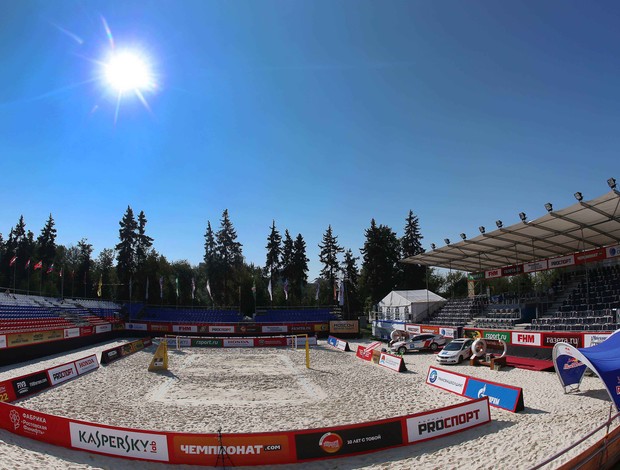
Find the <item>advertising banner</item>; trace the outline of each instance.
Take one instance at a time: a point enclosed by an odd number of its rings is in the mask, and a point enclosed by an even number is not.
[[[95,327],[95,331],[97,334],[104,333],[112,331],[111,324],[106,324],[102,325],[96,325]]]
[[[439,334],[440,334],[448,338],[454,338],[458,336],[458,329],[454,328],[446,327],[440,327],[439,330]]]
[[[496,269],[485,271],[485,278],[488,279],[493,278],[497,278],[502,276],[502,272],[501,268],[497,268],[499,269]]]
[[[349,321],[329,321],[329,329],[330,333],[348,333],[355,334],[359,333],[359,320],[353,320]]]
[[[358,345],[357,349],[356,356],[357,357],[366,361],[370,361],[372,357],[373,350],[371,349],[366,348],[362,345]]]
[[[510,266],[504,267],[502,269],[502,276],[512,276],[523,273],[524,269],[524,265],[512,265],[514,266]]]
[[[348,342],[340,339],[333,336],[329,336],[328,339],[328,344],[336,348],[337,349],[344,351],[350,351],[350,348]]]
[[[88,451],[131,458],[167,462],[169,459],[166,435],[162,433],[141,432],[110,428],[99,425],[91,425],[70,421],[69,426],[71,443],[72,447]]]
[[[329,324],[327,323],[323,323],[319,324],[314,324],[313,327],[315,332],[325,332],[329,331]]]
[[[575,264],[575,260],[574,255],[570,255],[553,258],[548,259],[548,268],[551,269],[561,268],[562,267],[571,266]]]
[[[4,335],[0,335],[0,348],[5,348],[7,347],[6,336]]]
[[[327,429],[304,433],[295,434],[295,445],[298,460],[305,460],[319,458],[333,457],[364,452],[398,446],[403,444],[402,427],[400,418],[361,425],[355,425],[331,430]]]
[[[51,444],[69,447],[68,436],[68,419],[45,414],[4,403],[0,407],[0,427],[19,435],[45,442]]]
[[[152,323],[148,326],[150,331],[159,332],[170,332],[170,326],[166,324],[160,324]]]
[[[305,346],[306,338],[303,336],[298,336],[297,338],[297,342],[298,348],[306,347]],[[315,346],[318,344],[316,336],[308,336],[308,345],[311,346]],[[287,346],[292,346],[295,340],[295,338],[289,337],[286,338],[287,342]]]
[[[172,444],[170,459],[171,463],[207,466],[236,466],[273,465],[287,463],[291,463],[295,461],[294,451],[291,447],[289,437],[286,433],[272,434],[223,434],[220,442],[217,435],[176,434],[172,436]],[[222,445],[225,451],[225,455],[220,455]]]
[[[287,337],[276,337],[274,338],[254,338],[254,347],[272,347],[287,346]],[[299,342],[303,343],[304,339],[300,337]]]
[[[291,333],[313,333],[314,331],[313,326],[311,325],[289,325],[289,329]]]
[[[507,345],[511,343],[511,335],[510,331],[502,331],[484,330],[481,337],[485,339],[500,340],[504,341]]]
[[[10,380],[0,382],[0,402],[10,402],[15,401],[16,397]]]
[[[195,325],[173,325],[172,327],[172,331],[178,333],[197,333],[199,328]]]
[[[215,338],[191,338],[191,347],[223,347],[223,340]]]
[[[241,334],[246,334],[257,333],[261,332],[261,327],[260,325],[252,324],[240,324],[235,327],[235,331]]]
[[[94,330],[93,326],[88,326],[86,327],[80,327],[80,336],[86,336],[94,334]]]
[[[605,249],[595,249],[579,253],[574,254],[576,264],[581,264],[603,260],[606,254]]]
[[[76,360],[75,364],[78,374],[81,375],[92,370],[99,368],[99,363],[95,354],[84,358]]]
[[[407,324],[405,326],[405,331],[409,332],[407,333],[419,334],[421,333],[420,326],[421,325]]]
[[[122,356],[121,348],[122,347],[118,346],[113,348],[102,351],[101,356],[101,361],[100,359],[101,364],[108,364],[112,362],[121,358]]]
[[[617,246],[607,247],[606,250],[606,258],[612,258],[620,256],[620,245],[615,245]]]
[[[526,273],[538,271],[543,270],[547,270],[548,268],[548,261],[546,260],[542,260],[534,262],[526,263],[523,265],[524,267],[523,271]]]
[[[10,334],[6,335],[6,343],[7,347],[13,347],[44,342],[60,340],[64,338],[64,330],[60,329],[61,330],[55,330],[35,332],[21,333]]]
[[[234,333],[236,328],[232,325],[228,326],[219,326],[209,325],[208,330],[209,333],[214,333],[218,334],[227,333]]]
[[[463,396],[466,384],[467,377],[462,375],[451,372],[431,366],[428,371],[426,381],[427,384],[450,391]]]
[[[440,330],[438,326],[434,326],[422,325],[420,327],[420,332],[422,333],[426,333],[439,334],[439,330]]]
[[[74,363],[70,363],[52,368],[47,370],[48,375],[51,386],[54,386],[77,377],[78,373]]]
[[[67,328],[69,329],[64,329],[64,339],[78,337],[80,336],[80,328]]]
[[[612,333],[589,334],[583,333],[583,347],[586,348],[597,345],[601,343],[607,339]]]
[[[513,412],[521,411],[524,409],[523,396],[523,392],[521,388],[468,377],[467,384],[464,395],[470,398],[482,398],[487,397],[491,406],[498,407]]]
[[[569,344],[577,348],[582,347],[582,333],[556,332],[554,333],[543,333],[543,346],[548,347],[554,347],[556,343],[560,342],[564,342]]]
[[[130,330],[143,331],[147,331],[149,326],[145,323],[139,323],[127,322],[129,323],[125,323],[125,329]]]
[[[239,339],[231,338],[227,338],[223,340],[223,346],[233,348],[250,347],[254,347],[254,340],[251,338],[237,338]]]
[[[379,361],[379,365],[380,365],[394,371],[398,372],[402,372],[406,370],[402,357],[386,353],[381,353]]]
[[[12,380],[12,385],[15,397],[18,399],[40,392],[50,387],[50,383],[47,375],[45,371],[40,371],[21,377]]]
[[[474,272],[476,273],[472,273],[468,274],[468,279],[476,281],[476,280],[480,280],[485,278],[485,273],[483,272]]]
[[[285,325],[263,325],[261,329],[263,333],[285,333],[288,331],[288,327]]]
[[[541,333],[537,333],[517,331],[511,331],[511,343],[514,345],[539,346],[542,346],[542,337]]]
[[[455,433],[486,423],[490,422],[490,415],[489,402],[486,397],[450,407],[421,414],[411,417],[406,420],[407,437],[407,442],[411,443],[420,442]]]

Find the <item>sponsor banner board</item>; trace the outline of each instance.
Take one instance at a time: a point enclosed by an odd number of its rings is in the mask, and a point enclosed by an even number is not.
[[[297,338],[297,342],[298,348],[305,347],[306,337],[304,336],[298,336]],[[310,346],[315,346],[318,344],[316,336],[308,336],[307,338],[309,347]],[[288,337],[286,338],[287,342],[287,346],[292,346],[295,339],[295,338]]]
[[[75,365],[79,376],[92,370],[99,368],[99,363],[95,354],[83,358],[75,361]]]
[[[574,254],[575,260],[575,264],[582,264],[586,263],[599,261],[605,259],[605,255],[606,253],[605,249],[595,249],[579,253]]]
[[[270,347],[287,346],[287,337],[277,337],[275,338],[254,338],[254,347]],[[303,343],[304,339],[300,337],[299,342]]]
[[[363,425],[354,425],[341,428],[327,429],[303,433],[298,433],[294,435],[297,458],[299,460],[334,457],[365,452],[402,445],[404,442],[402,434],[402,428],[401,419],[394,419],[381,422],[370,423]]]
[[[45,414],[7,404],[3,404],[0,408],[0,428],[4,428],[13,433],[52,444],[69,447],[68,438],[68,419]]]
[[[216,347],[218,348],[223,347],[223,340],[215,338],[191,338],[191,347]]]
[[[146,331],[148,330],[148,326],[146,323],[142,323],[128,322],[129,323],[125,323],[125,329],[130,330],[142,331]]]
[[[573,254],[570,255],[553,258],[548,259],[548,269],[554,269],[559,268],[567,266],[571,266],[575,264],[575,258]]]
[[[347,341],[342,340],[333,336],[329,336],[328,339],[328,344],[329,344],[337,349],[344,351],[350,351],[349,345]]]
[[[285,333],[288,331],[288,327],[285,325],[263,325],[261,329],[263,333]]]
[[[67,328],[69,329],[64,329],[64,338],[70,338],[79,337],[80,335],[80,328]]]
[[[606,258],[612,258],[620,256],[620,245],[615,245],[617,246],[607,247],[606,250]]]
[[[420,333],[428,333],[439,334],[440,327],[436,326],[421,325],[420,328]]]
[[[488,279],[493,278],[497,278],[502,276],[502,272],[501,268],[496,269],[490,270],[485,271],[485,278]]]
[[[543,346],[548,347],[554,347],[556,343],[560,342],[564,342],[569,344],[577,348],[582,347],[582,333],[556,332],[554,333],[543,333]]]
[[[445,327],[440,327],[439,330],[439,334],[440,334],[448,338],[453,338],[457,337],[459,331],[455,328]]]
[[[511,343],[514,345],[537,346],[539,347],[542,346],[542,334],[528,331],[511,331]]]
[[[223,446],[228,458],[223,462],[229,464],[233,461],[235,466],[272,465],[295,462],[294,451],[291,447],[291,443],[288,434],[284,433],[270,434],[247,434],[243,435],[235,434],[231,435],[223,434],[220,442],[217,435],[173,435],[171,441],[171,456],[170,461],[175,464],[184,464],[216,467],[222,465],[221,445]]]
[[[304,325],[289,325],[289,331],[292,333],[313,333],[314,331],[313,326],[308,324]]]
[[[427,374],[426,383],[442,389],[447,390],[460,395],[463,395],[467,380],[466,376],[430,366]]]
[[[405,326],[405,331],[409,332],[407,333],[419,334],[421,333],[420,326],[421,325],[407,324]]]
[[[150,331],[163,332],[169,332],[171,327],[167,324],[160,324],[152,323],[148,326]]]
[[[490,414],[489,403],[486,398],[482,398],[439,410],[432,411],[427,413],[422,413],[406,419],[407,439],[409,443],[421,442],[427,440],[455,433],[486,423],[490,422]]]
[[[482,338],[484,333],[484,331],[482,330],[465,328],[463,332],[464,336],[468,338],[475,339]]]
[[[511,335],[510,331],[502,331],[484,330],[481,337],[485,339],[498,340],[502,340],[507,344],[511,344]]]
[[[379,365],[380,365],[394,371],[399,372],[406,369],[403,368],[403,360],[401,356],[397,356],[386,353],[381,353],[379,361]]]
[[[6,336],[6,341],[7,347],[13,347],[44,342],[60,340],[64,338],[64,329],[54,330],[35,332],[8,334]]]
[[[108,364],[112,362],[121,358],[122,357],[121,350],[121,346],[116,347],[102,351],[101,356],[101,361],[100,359],[101,364]]]
[[[10,380],[0,382],[0,402],[13,402],[16,398],[15,393]]]
[[[523,394],[522,389],[518,387],[514,387],[497,383],[469,377],[467,383],[464,395],[474,399],[487,397],[489,401],[489,405],[507,410],[513,412],[524,410],[523,399]]]
[[[104,333],[112,331],[112,329],[111,324],[105,324],[103,325],[96,325],[95,327],[95,331],[97,334]]]
[[[172,331],[178,333],[197,333],[199,328],[195,325],[173,325],[172,327]]]
[[[169,462],[167,439],[165,434],[157,434],[150,432],[140,432],[79,423],[70,421],[69,426],[71,445],[74,448],[82,449],[87,451],[136,459],[153,460],[165,462]]]
[[[314,324],[313,327],[315,332],[325,332],[329,331],[329,324],[327,323],[322,323],[318,324]]]
[[[468,274],[468,279],[473,280],[480,280],[485,278],[485,272],[475,272],[477,273],[472,273]]]
[[[44,390],[50,387],[50,383],[47,375],[45,371],[40,371],[21,377],[12,380],[12,385],[16,400]]]
[[[0,348],[5,348],[7,347],[6,336],[4,335],[0,335]]]
[[[219,333],[217,334],[224,333],[234,333],[236,328],[232,325],[225,326],[221,326],[209,325],[208,330],[209,333]]]
[[[370,361],[372,357],[373,349],[368,349],[361,345],[358,345],[356,355],[357,357],[366,361]]]
[[[597,345],[601,343],[607,339],[612,333],[589,334],[585,333],[583,335],[583,347],[585,348]]]
[[[523,273],[524,269],[524,265],[513,265],[511,266],[503,267],[501,271],[502,271],[502,276],[511,276]]]
[[[251,338],[227,338],[223,340],[223,346],[233,348],[250,347],[254,347],[254,340]]]
[[[329,329],[330,333],[351,333],[355,334],[359,333],[359,320],[353,320],[349,321],[329,321]]]
[[[181,337],[179,338],[178,339],[178,343],[179,347],[190,347],[193,345],[192,340],[192,338],[185,337]],[[176,347],[177,345],[177,338],[175,337],[169,337],[164,339],[168,346],[172,347]]]
[[[80,336],[86,336],[94,334],[94,330],[93,326],[88,326],[86,327],[80,327]]]
[[[252,324],[241,324],[236,326],[236,331],[242,334],[254,333],[258,333],[261,332],[261,327],[260,325]]]
[[[547,270],[548,268],[548,261],[546,260],[542,260],[534,262],[526,263],[522,266],[524,267],[523,271],[526,273],[538,271],[543,270]]]
[[[74,363],[69,363],[49,369],[47,371],[49,379],[51,386],[54,386],[77,377],[78,373]]]

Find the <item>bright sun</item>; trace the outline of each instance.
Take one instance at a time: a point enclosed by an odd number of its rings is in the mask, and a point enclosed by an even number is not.
[[[104,66],[105,77],[110,87],[120,94],[131,91],[141,95],[140,91],[146,91],[153,90],[156,86],[154,77],[149,64],[145,57],[136,51],[127,50],[125,51],[114,52],[108,61]]]

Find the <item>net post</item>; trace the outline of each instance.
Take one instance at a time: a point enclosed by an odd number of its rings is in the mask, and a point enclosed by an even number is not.
[[[306,357],[306,368],[308,369],[310,368],[310,364],[309,345],[309,341],[308,334],[305,334],[305,339],[306,339],[305,343]]]

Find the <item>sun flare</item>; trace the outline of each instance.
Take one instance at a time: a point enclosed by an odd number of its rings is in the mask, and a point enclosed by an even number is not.
[[[152,91],[155,87],[155,80],[150,66],[147,59],[137,51],[125,50],[126,51],[115,52],[104,65],[104,72],[106,80],[109,86],[117,92],[121,94],[131,91],[138,93],[144,91]]]

